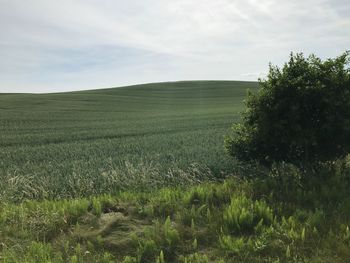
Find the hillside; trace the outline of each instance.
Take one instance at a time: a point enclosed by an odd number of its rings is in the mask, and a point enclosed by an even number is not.
[[[0,261],[8,263],[16,262],[37,263],[78,263],[92,262],[155,263],[176,262],[186,263],[267,262],[331,262],[348,263],[350,256],[350,179],[350,157],[319,165],[317,172],[306,172],[286,163],[274,164],[270,169],[254,164],[237,163],[224,152],[223,136],[229,132],[231,124],[239,119],[247,89],[255,90],[258,83],[218,81],[149,84],[110,89],[51,94],[0,94],[0,180]]]
[[[185,170],[195,163],[201,166],[206,166],[216,177],[233,169],[232,162],[223,150],[223,138],[242,109],[243,101],[247,89],[255,90],[257,83],[251,82],[217,81],[194,81],[190,82],[158,83],[117,88],[52,94],[0,94],[0,174],[4,183],[0,190],[7,192],[1,196],[11,199],[77,197],[108,192],[100,183],[101,175],[114,171],[120,174],[133,173],[134,176],[141,176],[146,168],[157,174],[175,173],[180,170]],[[17,188],[22,184],[27,191],[18,193],[10,187],[8,181],[14,177],[18,178]],[[114,183],[114,189],[121,185]]]

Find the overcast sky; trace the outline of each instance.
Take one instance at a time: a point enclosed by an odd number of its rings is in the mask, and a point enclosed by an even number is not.
[[[140,83],[178,80],[205,79],[255,80],[266,73],[269,62],[280,65],[287,60],[290,52],[314,53],[323,58],[334,57],[350,49],[350,0],[344,0],[193,0],[62,0],[58,1],[40,0],[0,0],[0,92],[50,92],[109,87]]]

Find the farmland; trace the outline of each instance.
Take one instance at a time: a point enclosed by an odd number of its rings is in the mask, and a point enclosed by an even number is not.
[[[0,198],[10,198],[11,200],[52,198],[77,197],[103,193],[127,184],[133,185],[130,173],[139,178],[146,173],[157,173],[161,177],[168,173],[176,174],[190,168],[194,164],[207,167],[216,176],[221,176],[222,172],[233,172],[232,160],[225,154],[223,146],[223,137],[242,110],[243,100],[249,87],[253,91],[258,84],[253,82],[184,82],[149,84],[122,88],[51,94],[0,94],[0,175],[3,182],[0,191]],[[127,181],[112,183],[103,179],[112,172],[121,175],[129,174]]]
[[[350,255],[350,198],[349,194],[350,158],[335,161],[331,166],[320,166],[318,177],[307,174],[293,166],[283,163],[268,169],[253,164],[244,166],[228,156],[223,147],[224,135],[229,133],[231,124],[240,120],[247,89],[254,91],[258,86],[255,82],[199,81],[150,84],[110,89],[51,94],[0,94],[0,202],[0,262],[109,262],[135,263],[140,262],[182,262],[187,263],[230,262],[348,262]]]

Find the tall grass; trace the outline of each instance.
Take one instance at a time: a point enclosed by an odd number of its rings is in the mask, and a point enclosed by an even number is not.
[[[57,178],[47,175],[28,176],[24,175],[2,175],[2,183],[0,187],[0,201],[5,202],[13,202],[17,203],[26,200],[46,200],[85,197],[103,194],[104,193],[114,193],[131,189],[139,191],[150,189],[155,190],[164,187],[169,187],[174,186],[181,187],[194,185],[206,181],[214,181],[218,179],[207,167],[194,163],[184,170],[179,168],[172,168],[165,172],[157,166],[151,164],[141,163],[137,165],[133,165],[126,161],[122,168],[119,166],[110,166],[108,170],[104,170],[94,176],[85,176],[79,173],[75,173]]]
[[[205,183],[199,186],[163,188],[159,191],[127,191],[116,194],[66,200],[26,201],[19,204],[8,203],[1,206],[0,213],[0,258],[6,262],[157,262],[347,262],[350,255],[349,209],[350,205],[349,192],[341,189],[349,189],[348,169],[331,169],[324,167],[321,172],[329,179],[315,183],[312,177],[303,179],[302,185],[298,176],[294,179],[282,180],[274,176],[257,179],[242,179],[233,177],[223,182]],[[326,186],[335,188],[329,191],[326,197],[318,189]],[[313,203],[303,204],[302,199],[308,200],[310,194],[314,197]],[[291,169],[281,170],[280,175],[287,176]],[[284,194],[279,190],[288,187],[288,193]],[[307,182],[315,187],[307,187]]]

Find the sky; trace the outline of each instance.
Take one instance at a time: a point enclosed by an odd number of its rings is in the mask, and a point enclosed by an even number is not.
[[[164,0],[62,0],[58,1],[38,0],[0,0],[0,92],[21,92],[42,93],[104,88],[143,83],[186,80],[255,80],[265,77],[269,63],[281,66],[288,59],[290,52],[303,52],[306,56],[312,53],[324,59],[337,56],[350,48],[350,0]]]

